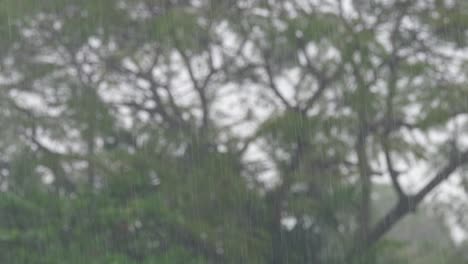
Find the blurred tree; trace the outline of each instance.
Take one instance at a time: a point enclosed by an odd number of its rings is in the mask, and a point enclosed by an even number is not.
[[[466,79],[467,5],[462,1],[377,0],[367,4],[362,1],[214,1],[124,0],[64,1],[0,0],[0,30],[5,37],[0,42],[0,119],[4,127],[0,132],[0,197],[0,261],[7,263],[181,263],[413,263],[418,251],[445,246],[446,260],[461,263],[463,257],[450,242],[450,231],[426,219],[424,208],[418,215],[420,224],[407,231],[417,236],[426,227],[448,243],[425,244],[426,237],[409,241],[402,235],[387,234],[412,212],[443,182],[468,162],[468,147],[464,142],[468,109]],[[421,186],[411,186],[402,182],[420,177]],[[387,198],[389,188],[395,192],[393,198]],[[387,187],[375,186],[380,179]]]

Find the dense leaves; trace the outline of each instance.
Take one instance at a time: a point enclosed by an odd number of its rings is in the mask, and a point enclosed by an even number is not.
[[[310,263],[428,263],[440,249],[446,263],[461,263],[467,259],[462,253],[466,245],[453,243],[451,233],[462,233],[463,214],[433,196],[438,186],[450,177],[456,180],[453,189],[465,196],[463,168],[468,159],[465,140],[467,124],[466,49],[467,5],[462,1],[316,1],[165,1],[124,0],[60,1],[0,0],[0,111],[0,262],[5,263]]]

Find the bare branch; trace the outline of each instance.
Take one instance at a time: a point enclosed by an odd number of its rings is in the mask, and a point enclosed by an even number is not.
[[[179,42],[175,36],[173,36],[176,48],[179,54],[182,58],[182,60],[188,72],[194,89],[197,93],[200,100],[202,111],[202,130],[208,126],[209,120],[209,109],[208,100],[205,89],[211,77],[211,75],[215,73],[212,71],[210,72],[202,84],[200,85],[194,73],[190,60],[189,56],[185,53],[179,44]]]
[[[406,195],[403,190],[398,179],[399,175],[399,171],[398,173],[394,168],[393,162],[388,144],[388,140],[389,139],[385,138],[382,143],[382,145],[386,161],[387,168],[392,182],[393,187],[397,194],[400,199],[405,199]]]
[[[294,108],[293,107],[288,101],[281,93],[274,79],[273,73],[271,68],[269,64],[266,62],[264,66],[264,68],[266,72],[268,80],[269,87],[280,100],[286,108],[290,109]]]
[[[366,241],[366,246],[369,247],[375,244],[379,240],[400,220],[409,213],[415,210],[421,201],[434,189],[452,175],[452,173],[462,165],[468,163],[468,151],[465,151],[448,161],[448,162],[423,188],[414,195],[407,196],[406,199],[400,199],[398,203],[379,221],[371,231]]]

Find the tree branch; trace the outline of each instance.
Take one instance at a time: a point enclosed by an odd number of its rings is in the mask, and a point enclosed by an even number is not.
[[[292,105],[288,102],[288,101],[281,93],[275,81],[274,82],[274,78],[272,70],[269,64],[266,62],[264,66],[267,75],[269,87],[280,100],[286,108],[291,109],[293,109]]]
[[[410,212],[414,211],[421,201],[434,189],[444,181],[460,166],[468,162],[468,150],[453,158],[419,191],[415,195],[407,196],[406,199],[400,199],[396,205],[379,221],[371,231],[366,241],[366,247],[370,247],[380,239],[400,220]]]
[[[405,199],[406,195],[403,190],[398,179],[399,175],[399,173],[394,169],[393,162],[388,144],[388,139],[386,138],[384,139],[383,140],[382,145],[386,161],[387,168],[389,172],[393,187],[397,194],[400,199]]]

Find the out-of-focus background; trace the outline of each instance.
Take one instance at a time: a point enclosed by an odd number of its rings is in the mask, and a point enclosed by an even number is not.
[[[0,263],[136,264],[163,263],[334,264],[467,263],[468,164],[468,1],[461,0],[113,0],[0,0]]]

